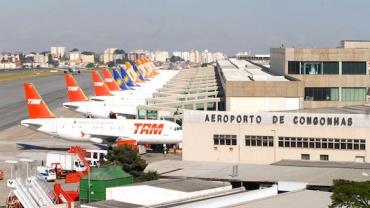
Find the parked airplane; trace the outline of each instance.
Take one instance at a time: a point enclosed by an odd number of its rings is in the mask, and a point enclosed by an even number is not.
[[[112,91],[108,86],[103,80],[97,71],[92,71],[92,75],[94,90],[96,96],[118,96],[123,97],[129,99],[130,97],[137,98],[147,98],[152,97],[152,95],[155,91],[163,86],[169,79],[173,77],[176,72],[174,71],[170,71],[161,73],[162,76],[159,76],[152,80],[141,84],[140,86],[133,86],[129,84],[127,85],[129,86],[135,89],[135,90]],[[125,73],[125,69],[121,69],[122,73],[121,77],[124,77],[123,80],[115,79],[117,83],[125,82],[126,83],[130,83],[130,78],[127,77]],[[107,78],[111,79],[111,76]],[[115,77],[116,78],[116,74]]]
[[[137,144],[176,144],[182,142],[182,131],[180,126],[173,122],[162,120],[106,119],[71,118],[57,118],[49,109],[35,88],[32,83],[25,83],[24,88],[26,96],[26,102],[28,107],[29,119],[21,120],[21,125],[40,132],[67,140],[97,143],[112,143],[117,141],[130,143],[134,142]]]
[[[104,118],[120,117],[131,118],[135,118],[137,114],[137,105],[142,104],[139,100],[130,100],[126,99],[118,100],[111,100],[107,99],[104,101],[97,101],[91,100],[85,95],[83,91],[78,85],[76,81],[72,75],[66,73],[65,80],[67,91],[68,98],[69,102],[63,103],[63,106],[69,109],[83,114],[89,117]]]

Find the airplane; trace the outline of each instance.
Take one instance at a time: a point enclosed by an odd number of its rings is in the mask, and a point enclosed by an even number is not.
[[[130,81],[128,77],[123,78],[116,68],[114,68],[112,69],[113,75],[114,80],[115,80],[122,90],[134,90],[134,88],[130,87],[128,83]]]
[[[100,119],[78,118],[58,118],[52,113],[35,88],[33,84],[29,83],[24,83],[24,87],[26,98],[26,102],[28,109],[29,119],[25,119],[21,121],[21,125],[39,132],[67,140],[79,142],[104,143],[111,144],[118,141],[122,144],[123,143],[139,145],[140,144],[179,144],[182,140],[182,130],[180,126],[174,122],[163,120],[122,119]]]
[[[134,95],[134,97],[139,98],[143,97],[146,98],[148,97],[148,94],[153,94],[147,91],[144,91],[144,89],[141,89],[142,92],[140,94],[138,90],[132,91],[134,90],[120,90],[112,91],[104,81],[100,75],[96,70],[93,70],[92,73],[92,77],[95,95],[98,96],[114,96],[123,97],[127,98]]]
[[[102,72],[104,79],[104,81],[109,89],[112,91],[122,91],[122,90],[118,84],[113,78],[109,70],[105,68],[102,68]]]
[[[144,82],[144,80],[141,80],[139,75],[141,74],[137,72],[136,72],[131,64],[127,61],[125,64],[126,70],[130,76],[133,81],[134,79],[134,81],[136,84]]]
[[[63,106],[68,109],[84,114],[88,117],[101,118],[112,118],[112,116],[119,118],[135,118],[137,114],[137,105],[142,104],[139,100],[130,100],[126,99],[118,100],[108,100],[110,99],[95,101],[97,100],[90,100],[79,86],[74,78],[71,74],[66,74],[65,77],[66,89],[67,87],[68,102],[63,103]]]
[[[143,83],[139,86],[133,86],[129,84],[127,85],[135,89],[132,90],[111,91],[108,86],[101,77],[96,70],[92,71],[92,76],[94,88],[95,95],[99,97],[100,96],[109,96],[116,97],[114,96],[123,97],[129,99],[131,98],[144,99],[151,97],[154,92],[158,89],[162,87],[169,79],[173,77],[176,72],[174,71],[170,71],[167,73],[162,73],[161,72],[162,76],[147,82]],[[130,78],[125,73],[125,69],[122,69],[122,76],[124,80],[120,81],[116,79],[117,83],[125,82],[126,83],[130,83]],[[116,99],[115,97],[111,99]],[[114,74],[116,74],[114,70]]]
[[[120,69],[121,75],[123,79],[127,84],[129,86],[133,89],[135,89],[135,87],[141,86],[136,83],[135,82],[131,75],[128,73],[126,68],[124,64],[122,67],[121,65],[121,71]]]
[[[144,65],[139,58],[136,62],[136,65],[138,69],[139,69],[141,73],[144,77],[145,79],[152,78],[150,75],[150,72],[149,71]]]
[[[107,68],[103,68],[102,71],[104,79],[104,81],[107,85],[108,88],[112,91],[130,90],[133,90],[134,88],[129,87],[127,83],[128,82],[117,81],[111,73]],[[118,86],[118,90],[117,88],[116,86]],[[115,70],[114,68],[113,70]]]

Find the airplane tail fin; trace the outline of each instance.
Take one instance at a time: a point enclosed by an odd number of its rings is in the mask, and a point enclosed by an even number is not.
[[[111,91],[121,91],[121,89],[117,83],[113,78],[111,73],[110,72],[107,68],[103,68],[102,71],[104,79],[105,82],[108,87]]]
[[[123,79],[123,80],[128,86],[133,87],[131,86],[136,86],[129,76],[125,68],[123,66],[121,69],[121,75]]]
[[[94,89],[96,96],[111,96],[112,94],[108,87],[107,86],[104,82],[99,74],[96,70],[93,70],[92,73],[92,77],[93,81]]]
[[[130,89],[128,85],[125,83],[117,69],[113,69],[113,75],[116,82],[117,82],[121,89],[125,90],[129,90]]]
[[[138,77],[141,81],[145,81],[145,80],[142,74],[136,65],[137,64],[132,64],[132,66]]]
[[[68,98],[70,102],[87,101],[88,101],[88,97],[86,96],[82,90],[78,85],[76,81],[73,76],[74,75],[68,74],[65,75],[65,79],[67,90]]]
[[[127,73],[130,77],[133,82],[137,84],[137,83],[141,82],[138,77],[131,64],[127,61],[125,64],[125,68]]]
[[[26,101],[28,108],[29,118],[33,119],[42,118],[54,118],[56,117],[50,110],[39,94],[36,89],[32,83],[24,83],[24,87],[26,99]]]

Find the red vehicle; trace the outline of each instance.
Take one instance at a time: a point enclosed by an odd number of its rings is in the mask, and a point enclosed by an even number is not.
[[[0,171],[0,180],[3,180],[4,174],[4,173],[1,169]]]

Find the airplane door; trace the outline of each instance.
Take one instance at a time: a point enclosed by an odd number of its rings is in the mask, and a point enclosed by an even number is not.
[[[163,134],[164,136],[168,136],[170,131],[168,129],[164,129]]]
[[[53,134],[57,134],[58,132],[57,133],[58,128],[57,130],[58,123],[58,119],[53,119],[52,126],[52,132]]]

